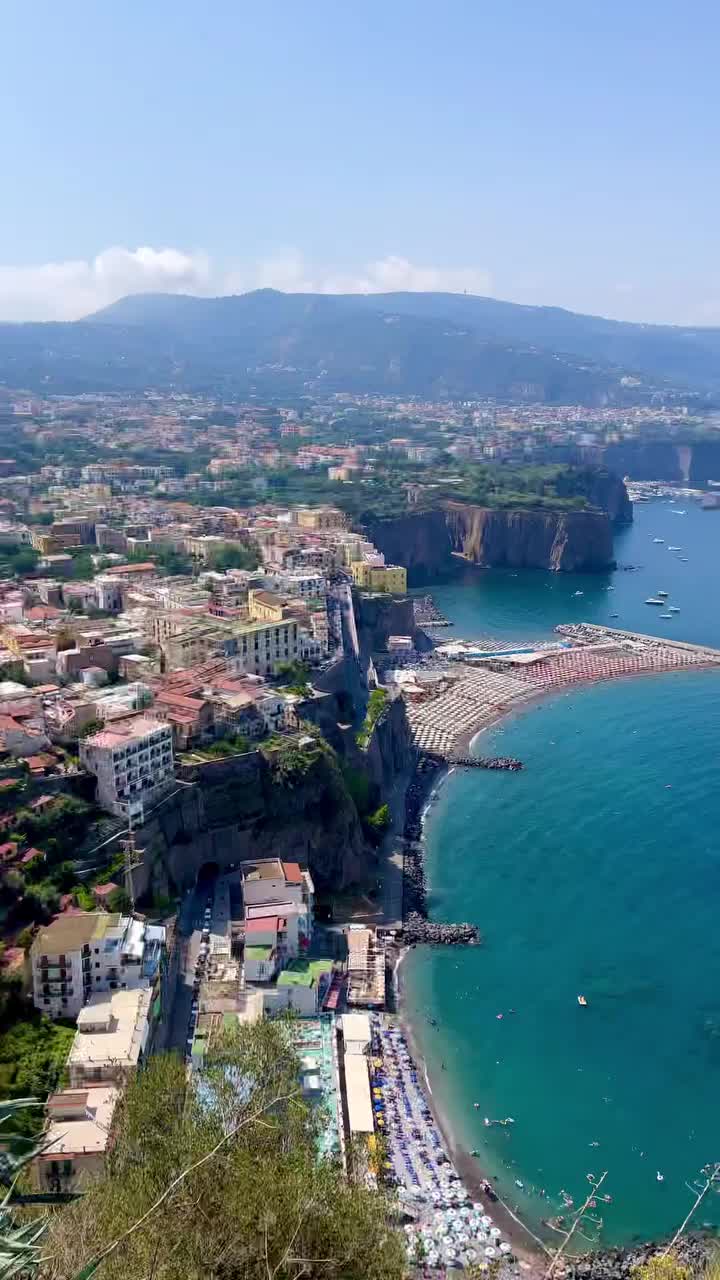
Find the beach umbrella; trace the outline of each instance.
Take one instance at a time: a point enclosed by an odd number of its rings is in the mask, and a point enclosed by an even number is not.
[[[502,1233],[500,1229],[496,1227],[491,1227],[489,1233],[493,1238],[498,1239],[501,1237]]]
[[[482,1224],[486,1229],[492,1226],[492,1220],[488,1215],[483,1215],[481,1219]]]
[[[489,1259],[493,1259],[497,1257],[497,1251],[493,1246],[489,1246],[485,1248],[484,1253],[485,1257]]]
[[[512,1248],[510,1244],[506,1242],[503,1242],[498,1245],[500,1251],[506,1256],[512,1254]]]

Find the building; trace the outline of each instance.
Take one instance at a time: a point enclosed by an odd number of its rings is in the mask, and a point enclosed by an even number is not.
[[[96,776],[98,804],[110,812],[131,820],[142,821],[144,814],[174,785],[174,762],[171,725],[138,714],[125,720],[112,721],[109,727],[81,741],[79,748],[80,759],[85,768]]]
[[[160,953],[164,945],[164,929],[127,916],[99,912],[60,916],[36,934],[31,950],[32,989],[35,1007],[52,1017],[75,1018],[93,993],[147,986],[157,971]]]
[[[253,908],[265,907],[269,905],[289,905],[299,909],[298,922],[299,933],[310,939],[314,921],[314,886],[309,870],[301,868],[298,863],[281,861],[278,857],[241,862],[240,867],[244,907],[246,914]],[[278,910],[275,915],[283,914]]]
[[[115,1107],[120,1097],[120,1091],[112,1086],[98,1085],[81,1089],[67,1089],[50,1096],[46,1105],[48,1121],[44,1136],[45,1148],[34,1163],[36,1181],[41,1192],[54,1194],[79,1191],[85,1188],[90,1181],[102,1175]]]
[[[326,506],[311,508],[305,508],[297,510],[297,526],[303,529],[317,531],[323,531],[339,529],[344,529],[346,525],[346,518],[343,512],[335,508]]]
[[[349,567],[355,585],[362,589],[370,591],[399,594],[405,594],[407,590],[407,572],[404,566],[388,565],[375,565],[365,560],[352,562]]]
[[[297,620],[289,618],[279,622],[258,622],[242,624],[235,628],[231,648],[237,672],[265,675],[274,675],[282,664],[297,660],[299,653],[299,629]]]
[[[149,1039],[151,1023],[150,1017],[153,993],[150,987],[91,995],[87,1004],[80,1010],[77,1020],[78,1029],[67,1060],[67,1069],[71,1089],[100,1083],[123,1086],[142,1061]]]

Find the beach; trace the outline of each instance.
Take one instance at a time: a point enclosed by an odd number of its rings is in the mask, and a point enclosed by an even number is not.
[[[488,1199],[485,1186],[493,1183],[493,1176],[484,1169],[479,1159],[471,1155],[451,1128],[449,1117],[445,1114],[431,1088],[426,1065],[413,1026],[404,1009],[403,1003],[402,954],[394,971],[394,990],[399,1023],[430,1110],[443,1139],[448,1156],[473,1201],[483,1203],[485,1209],[502,1233],[502,1238],[508,1241],[520,1268],[527,1275],[542,1275],[547,1264],[548,1251],[542,1240],[524,1223],[511,1206],[506,1204],[493,1188],[494,1199]]]

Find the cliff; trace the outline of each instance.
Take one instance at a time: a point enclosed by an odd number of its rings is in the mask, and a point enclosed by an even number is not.
[[[136,893],[178,891],[192,885],[202,865],[209,863],[224,871],[245,858],[274,856],[308,865],[319,890],[341,889],[367,876],[373,856],[364,839],[356,807],[347,789],[335,753],[323,744],[301,754],[290,740],[276,756],[255,752],[182,769],[183,787],[160,806],[137,835],[138,847],[144,850],[144,862],[134,875]]]
[[[695,485],[705,485],[710,480],[720,480],[720,443],[712,440],[689,441],[625,441],[610,445],[604,451],[604,458],[608,465],[635,480],[658,480]]]
[[[599,571],[613,566],[612,526],[608,515],[596,511],[501,510],[449,502],[441,509],[407,515],[393,520],[377,521],[369,526],[368,534],[389,562],[407,566],[410,585],[420,585],[457,568],[458,558],[486,567],[537,568],[555,571]]]
[[[624,482],[616,472],[605,467],[594,466],[576,467],[565,475],[560,474],[556,482],[558,493],[562,496],[572,497],[580,495],[586,498],[593,506],[606,513],[615,527],[633,522],[633,507],[628,495]]]

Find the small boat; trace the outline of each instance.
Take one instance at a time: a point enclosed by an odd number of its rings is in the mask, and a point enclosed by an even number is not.
[[[682,550],[683,549],[679,546],[668,546],[668,550],[672,552],[674,552]]]
[[[674,615],[670,612],[660,613],[659,617],[665,619],[672,619]]]
[[[645,600],[645,603],[649,605],[664,606],[665,604],[665,599],[658,597],[650,597]]]
[[[578,995],[577,998],[578,1003],[580,1006],[587,1007],[588,1002],[584,995]]]
[[[584,592],[580,590],[577,590],[574,594],[576,597],[585,595],[584,594]]]
[[[662,538],[655,537],[652,541],[656,544],[663,544],[665,540]]]
[[[669,612],[672,614],[676,614],[680,612],[680,607],[678,606],[669,606]]]
[[[682,516],[686,515],[686,510],[684,509],[676,509],[670,508],[671,512]]]
[[[659,1183],[664,1181],[664,1176],[660,1171],[656,1171],[656,1179]]]
[[[670,594],[667,591],[663,590],[658,590],[655,594],[659,597],[666,597]]]
[[[620,615],[616,613],[613,613],[610,615],[611,619],[615,619],[619,618]]]

